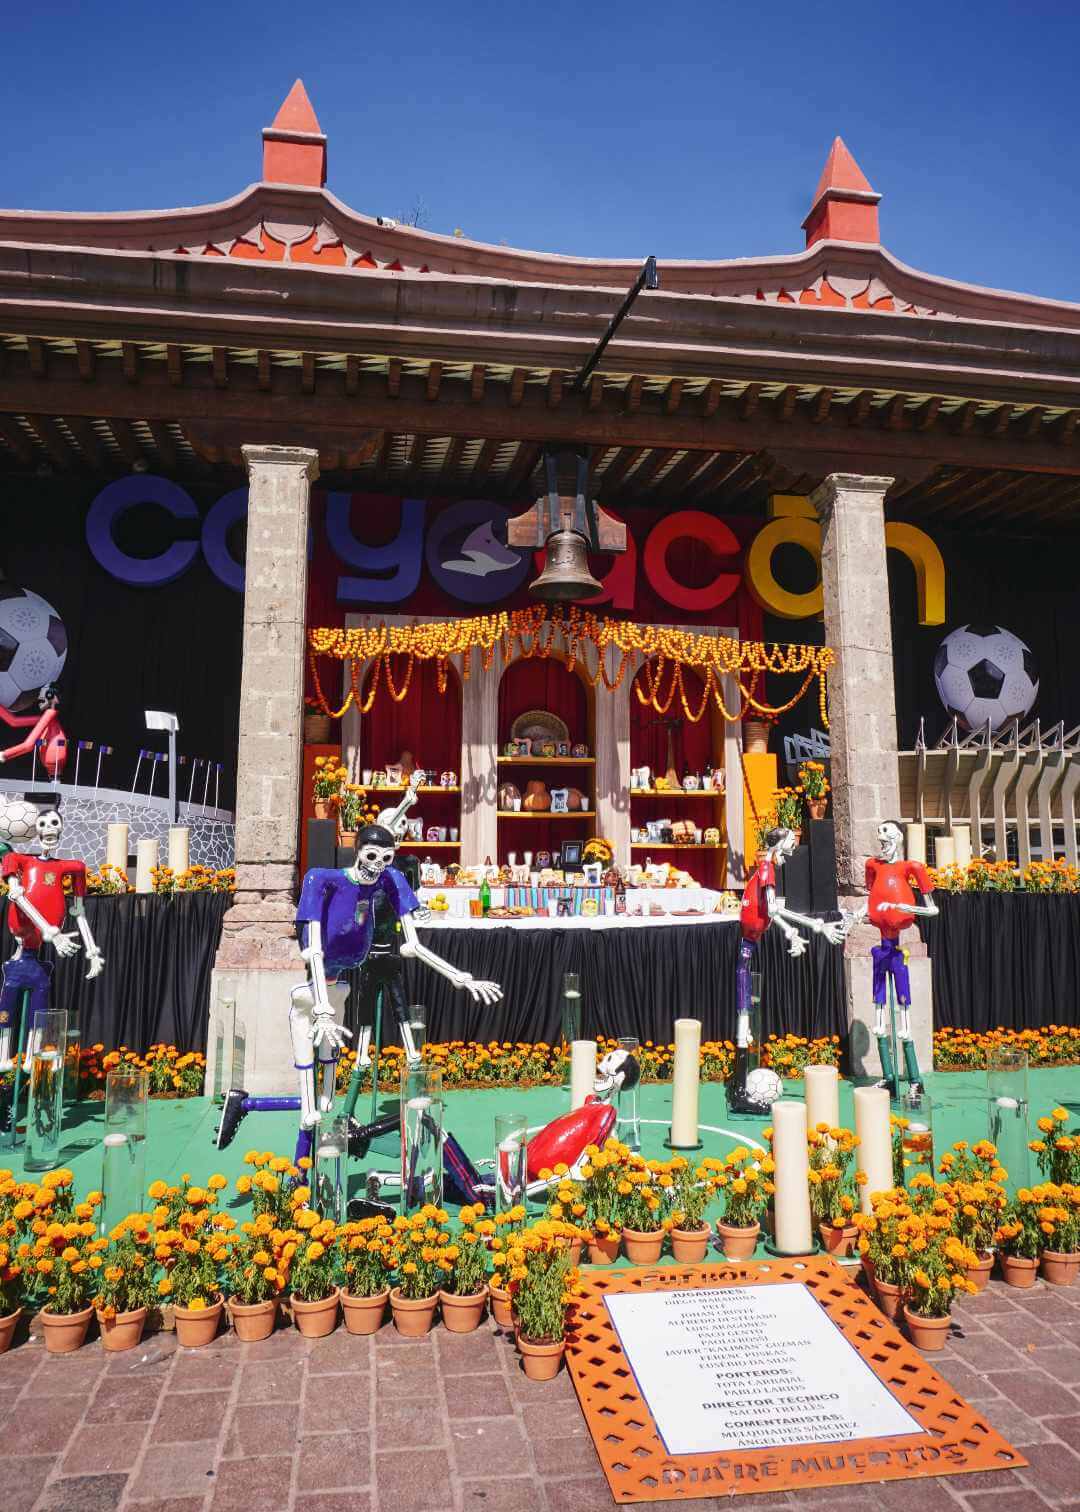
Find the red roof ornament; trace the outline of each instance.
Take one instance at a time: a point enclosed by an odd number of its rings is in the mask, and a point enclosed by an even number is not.
[[[841,137],[837,136],[831,147],[817,187],[809,214],[803,223],[808,248],[820,239],[872,244],[880,244],[878,205],[882,195],[874,191]]]
[[[326,184],[327,138],[323,133],[302,81],[297,79],[280,108],[271,126],[263,128],[263,182],[269,182],[319,188]]]

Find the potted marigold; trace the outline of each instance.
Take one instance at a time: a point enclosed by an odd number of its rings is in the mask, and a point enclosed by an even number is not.
[[[10,1346],[21,1315],[25,1291],[25,1275],[15,1249],[6,1239],[0,1238],[0,1353],[7,1351]]]
[[[585,1160],[581,1168],[583,1199],[586,1207],[587,1225],[592,1235],[589,1244],[589,1259],[594,1264],[612,1264],[618,1257],[621,1240],[621,1217],[625,1193],[621,1191],[628,1165],[630,1153],[627,1146],[612,1138],[606,1141],[602,1149],[593,1144],[586,1147]]]
[[[492,1315],[500,1328],[511,1329],[514,1323],[510,1293],[505,1285],[506,1251],[510,1240],[525,1227],[527,1220],[526,1208],[521,1204],[496,1215],[494,1220],[495,1233],[486,1241],[492,1256],[492,1274],[488,1283],[488,1292]]]
[[[395,1242],[394,1258],[398,1284],[391,1289],[390,1300],[395,1326],[401,1333],[411,1337],[421,1336],[431,1329],[439,1300],[439,1291],[447,1276],[443,1252],[450,1244],[450,1234],[443,1226],[449,1221],[446,1211],[426,1203],[415,1215],[394,1219]]]
[[[974,1255],[957,1237],[946,1230],[932,1228],[928,1219],[918,1217],[912,1220],[918,1230],[911,1243],[912,1257],[907,1270],[908,1293],[903,1310],[906,1324],[913,1343],[924,1352],[938,1351],[944,1346],[949,1330],[951,1308],[956,1295],[975,1292],[975,1285],[964,1272],[974,1261]]]
[[[1032,1140],[1030,1148],[1036,1153],[1040,1169],[1047,1180],[1059,1186],[1080,1185],[1080,1136],[1068,1133],[1065,1127],[1068,1117],[1067,1111],[1061,1106],[1054,1108],[1049,1117],[1041,1117],[1038,1121],[1038,1127],[1044,1138]]]
[[[443,1248],[441,1264],[448,1261],[451,1268],[439,1292],[443,1323],[447,1330],[456,1333],[473,1332],[482,1321],[487,1303],[488,1257],[485,1240],[494,1234],[494,1223],[484,1216],[485,1210],[482,1204],[462,1207],[459,1216],[463,1229],[455,1242]]]
[[[338,810],[339,836],[342,842],[354,841],[356,830],[364,824],[375,822],[376,812],[367,807],[366,800],[367,795],[364,787],[346,782],[341,789]]]
[[[853,1255],[858,1237],[858,1227],[854,1224],[856,1176],[854,1165],[858,1138],[849,1128],[831,1128],[823,1122],[808,1132],[809,1179],[811,1208],[824,1249],[838,1258]]]
[[[158,1229],[156,1255],[165,1262],[166,1273],[158,1282],[158,1295],[172,1304],[174,1323],[178,1342],[185,1347],[203,1347],[211,1342],[218,1332],[224,1308],[219,1271],[225,1253],[223,1231],[214,1225],[212,1211],[184,1209],[179,1215],[176,1227]]]
[[[857,1215],[854,1220],[860,1235],[857,1247],[862,1258],[878,1307],[890,1321],[898,1322],[906,1284],[909,1245],[914,1233],[911,1226],[914,1216],[906,1192],[899,1188],[893,1191],[873,1194],[872,1211],[867,1215]]]
[[[730,1261],[747,1260],[753,1256],[760,1232],[760,1220],[769,1200],[769,1193],[766,1188],[766,1174],[745,1147],[739,1146],[729,1154],[717,1176],[717,1184],[724,1214],[717,1224],[717,1232],[725,1257]]]
[[[40,1282],[44,1285],[48,1298],[40,1313],[47,1350],[53,1354],[75,1352],[85,1341],[92,1316],[96,1274],[89,1261],[107,1246],[107,1240],[97,1238],[96,1226],[91,1216],[97,1204],[88,1201],[75,1206],[75,1216],[67,1221],[41,1222],[45,1232],[38,1234],[30,1247],[29,1258]]]
[[[575,1227],[577,1237],[566,1239],[573,1265],[579,1265],[584,1247],[590,1236],[584,1228],[587,1211],[583,1184],[571,1178],[566,1165],[562,1163],[555,1165],[552,1175],[556,1182],[554,1195],[549,1198],[545,1216],[551,1219],[568,1223]],[[546,1179],[543,1169],[540,1173],[541,1179]]]
[[[830,786],[826,777],[824,765],[820,762],[807,760],[798,769],[798,784],[805,796],[810,817],[815,820],[821,820],[826,816]]]
[[[673,1179],[666,1162],[644,1160],[640,1155],[631,1154],[617,1189],[621,1200],[620,1214],[623,1246],[628,1259],[634,1264],[655,1264],[660,1258],[666,1231],[662,1194],[673,1188]]]
[[[276,1327],[280,1297],[288,1278],[289,1263],[297,1245],[296,1231],[276,1229],[270,1215],[264,1213],[254,1220],[241,1223],[239,1230],[227,1236],[223,1244],[221,1275],[229,1316],[235,1333],[242,1342],[257,1342],[270,1336]]]
[[[348,776],[347,769],[340,763],[340,758],[332,756],[317,756],[314,760],[312,791],[314,814],[317,819],[332,818],[334,810],[340,799],[343,786]]]
[[[700,1263],[704,1260],[712,1228],[703,1215],[716,1189],[716,1176],[719,1163],[707,1158],[695,1168],[682,1156],[677,1156],[670,1162],[673,1179],[671,1221],[669,1236],[674,1259],[681,1263]]]
[[[1005,1173],[996,1165],[996,1150],[986,1142],[993,1155],[993,1163],[976,1156],[975,1160],[990,1167],[983,1175],[975,1165],[964,1162],[963,1173],[951,1182],[951,1197],[955,1205],[954,1225],[957,1236],[976,1255],[976,1262],[967,1273],[977,1292],[984,1291],[993,1267],[995,1234],[1007,1205],[1007,1196],[1003,1183]]]
[[[343,1283],[341,1299],[346,1329],[351,1334],[369,1335],[378,1331],[384,1321],[394,1250],[394,1231],[389,1221],[381,1216],[347,1222],[338,1232]]]
[[[1072,1285],[1080,1267],[1080,1188],[1071,1185],[1061,1186],[1051,1183],[1045,1183],[1034,1189],[1034,1193],[1039,1201],[1038,1216],[1043,1245],[1040,1260],[1040,1274],[1050,1285]]]
[[[1044,1236],[1040,1224],[1039,1209],[1042,1205],[1032,1188],[1021,1188],[1006,1209],[996,1234],[1002,1276],[1008,1285],[1024,1289],[1035,1285]]]
[[[149,1309],[157,1303],[155,1243],[149,1214],[131,1214],[111,1231],[107,1249],[97,1257],[91,1257],[90,1264],[96,1275],[97,1293],[94,1300],[103,1346],[109,1351],[122,1351],[135,1347],[141,1340]]]
[[[565,1244],[562,1224],[554,1220],[541,1220],[514,1237],[508,1252],[508,1272],[517,1328],[517,1342],[526,1375],[534,1381],[552,1379],[560,1368],[566,1345],[567,1316],[578,1275]]]
[[[293,1319],[300,1333],[309,1338],[325,1337],[333,1331],[337,1324],[340,1289],[337,1283],[340,1255],[337,1239],[338,1231],[332,1220],[321,1218],[314,1209],[297,1206],[294,1217],[295,1230],[299,1232],[290,1265],[291,1304]],[[293,1194],[298,1200],[306,1189],[300,1188]]]

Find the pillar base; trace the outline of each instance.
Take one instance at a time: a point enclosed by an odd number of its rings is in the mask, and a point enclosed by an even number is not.
[[[846,957],[844,961],[849,1031],[849,1055],[852,1076],[857,1079],[879,1080],[882,1074],[874,1028],[875,1010],[873,1001],[872,962],[868,955]],[[910,1023],[916,1055],[921,1072],[925,1074],[933,1069],[933,1011],[931,963],[928,956],[912,956],[908,963],[912,995]]]
[[[303,965],[298,959],[296,971],[251,968],[226,970],[216,965],[212,975],[207,1051],[206,1088],[213,1089],[216,1067],[217,1034],[222,1002],[231,998],[235,1003],[235,1037],[243,1042],[243,1067],[230,1059],[228,1037],[232,1030],[232,1021],[225,1023],[225,1059],[233,1074],[226,1079],[243,1087],[249,1094],[258,1096],[295,1094],[297,1085],[289,1018],[291,989],[306,980]]]

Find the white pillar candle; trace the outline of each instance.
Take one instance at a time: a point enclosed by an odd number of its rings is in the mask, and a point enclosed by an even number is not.
[[[809,1168],[807,1138],[807,1111],[805,1102],[781,1099],[771,1105],[773,1132],[773,1155],[775,1163],[775,1247],[783,1255],[800,1255],[812,1252],[813,1246],[809,1192]]]
[[[128,864],[129,829],[127,823],[110,823],[107,828],[107,842],[106,863],[110,866],[118,868],[126,873]]]
[[[965,867],[969,865],[972,859],[971,828],[969,824],[955,824],[951,832],[954,845],[955,864],[960,867]]]
[[[190,828],[181,826],[170,827],[168,839],[168,865],[174,873],[186,872],[189,868],[189,846]]]
[[[926,825],[921,822],[911,822],[906,827],[906,855],[908,860],[922,864],[926,864]]]
[[[137,841],[137,861],[135,887],[136,893],[149,893],[153,891],[152,870],[159,865],[159,843],[157,838],[144,838]]]
[[[808,1065],[804,1072],[804,1081],[808,1128],[813,1129],[819,1124],[824,1123],[831,1129],[839,1126],[839,1072],[835,1065]]]
[[[670,1142],[673,1149],[689,1149],[697,1146],[699,1139],[698,1130],[701,1024],[699,1020],[691,1018],[679,1018],[674,1023],[675,1044],[673,1070],[673,1088]]]
[[[858,1138],[857,1165],[867,1175],[867,1181],[860,1189],[860,1205],[862,1212],[869,1214],[872,1194],[893,1189],[892,1139],[890,1124],[890,1095],[887,1087],[859,1087],[854,1090],[855,1131]]]
[[[593,1095],[595,1091],[596,1067],[596,1042],[592,1040],[574,1040],[571,1046],[571,1111],[583,1106],[588,1096]]]
[[[956,848],[953,836],[941,834],[935,838],[935,859],[934,863],[937,868],[942,868],[956,864]]]

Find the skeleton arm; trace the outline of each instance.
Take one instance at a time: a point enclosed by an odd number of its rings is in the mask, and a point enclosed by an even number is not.
[[[40,713],[27,715],[15,715],[0,704],[0,720],[10,728],[29,728],[36,724],[41,717]]]
[[[0,752],[0,763],[29,753],[57,719],[56,711],[50,708],[33,720],[33,727],[27,735],[15,745]]]
[[[400,839],[404,834],[406,813],[419,801],[416,789],[420,786],[425,773],[419,768],[412,775],[401,800],[395,808],[380,811],[377,822]]]
[[[77,953],[79,947],[75,933],[63,933],[55,926],[49,923],[27,897],[16,877],[12,876],[8,878],[8,900],[32,923],[39,929],[45,942],[52,944],[59,956],[70,956]]]
[[[772,887],[767,887],[766,894],[770,920],[780,928],[789,942],[789,951],[793,956],[804,952],[806,944],[793,926],[800,925],[811,932],[824,934],[831,944],[840,943],[843,937],[842,925],[802,915],[780,906]],[[800,942],[796,949],[795,941]]]
[[[105,960],[93,937],[85,912],[83,901],[81,897],[72,898],[71,910],[79,933],[82,939],[89,966],[86,979],[91,980],[97,977],[103,969]]]
[[[933,917],[939,915],[939,909],[933,899],[932,895],[925,895],[925,902],[922,906],[911,904],[895,903],[891,905],[894,910],[920,917]]]
[[[312,1013],[312,1040],[317,1047],[325,1039],[339,1047],[345,1037],[351,1037],[351,1031],[336,1021],[334,1008],[328,994],[321,937],[321,926],[316,920],[307,923],[307,944],[300,954],[307,965],[310,988],[313,1000]]]
[[[417,935],[413,913],[401,916],[402,937],[401,956],[415,959],[425,964],[452,983],[455,988],[467,990],[474,999],[490,1005],[500,1000],[504,994],[497,983],[474,979],[471,974],[456,968],[422,944]]]

